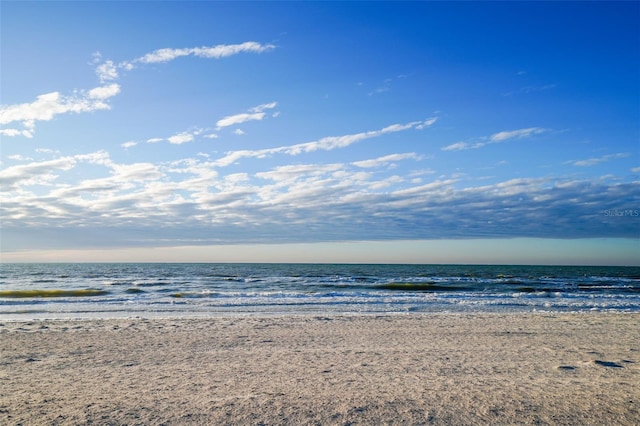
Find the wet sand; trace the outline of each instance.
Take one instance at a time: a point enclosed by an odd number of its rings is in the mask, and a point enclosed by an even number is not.
[[[227,317],[200,319],[53,320],[24,322],[0,321],[0,424],[119,424],[337,425],[408,424],[640,424],[640,314],[434,314],[375,316],[347,316]]]

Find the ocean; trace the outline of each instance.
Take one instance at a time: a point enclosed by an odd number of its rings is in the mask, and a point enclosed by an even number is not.
[[[271,314],[321,315],[340,314],[389,314],[441,312],[570,312],[593,311],[640,312],[640,267],[532,266],[442,265],[264,264],[227,264],[73,263],[69,264],[42,263],[38,264],[0,264],[0,320],[73,318],[176,317]]]

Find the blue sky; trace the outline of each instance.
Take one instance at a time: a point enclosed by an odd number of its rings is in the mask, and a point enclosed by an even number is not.
[[[640,255],[640,2],[441,2],[1,2],[0,217],[3,260],[148,260],[385,261],[487,263],[639,263]]]

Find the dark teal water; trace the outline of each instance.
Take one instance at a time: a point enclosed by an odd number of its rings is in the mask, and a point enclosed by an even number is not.
[[[510,266],[460,265],[346,265],[324,264],[0,264],[0,319],[147,316],[200,316],[238,314],[311,314],[356,313],[565,311],[640,311],[640,267]]]

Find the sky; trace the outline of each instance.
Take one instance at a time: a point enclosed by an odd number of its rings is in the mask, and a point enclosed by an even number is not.
[[[54,2],[3,1],[0,6],[0,261],[233,261],[469,263],[640,264],[640,2]]]

